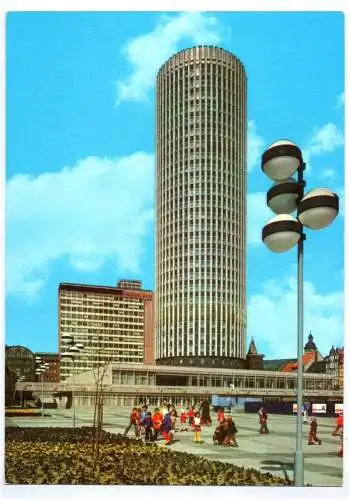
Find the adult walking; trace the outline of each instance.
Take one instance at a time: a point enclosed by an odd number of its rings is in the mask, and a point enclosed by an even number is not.
[[[259,433],[264,433],[268,434],[269,432],[267,425],[268,416],[267,413],[263,407],[261,407],[259,411],[259,420],[260,426]]]
[[[340,413],[336,420],[336,427],[332,433],[333,436],[337,436],[339,435],[341,440],[341,444],[338,454],[339,457],[343,457],[343,415],[344,414]]]
[[[311,420],[310,424],[310,428],[308,438],[308,445],[313,445],[317,442],[320,446],[322,442],[317,436],[317,421],[316,417],[312,417]]]
[[[211,424],[210,413],[210,407],[209,403],[207,399],[205,399],[201,404],[200,408],[201,412],[201,417],[202,423],[203,425],[207,425]]]

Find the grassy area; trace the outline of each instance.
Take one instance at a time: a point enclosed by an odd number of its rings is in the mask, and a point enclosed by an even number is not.
[[[234,466],[226,463],[210,461],[188,453],[175,452],[153,443],[144,443],[103,431],[98,466],[94,467],[92,459],[92,446],[93,432],[92,428],[83,427],[78,429],[66,428],[5,428],[5,479],[8,484],[90,484],[129,485],[133,484],[154,485],[250,485],[258,486],[267,485],[290,485],[289,481],[253,469]]]

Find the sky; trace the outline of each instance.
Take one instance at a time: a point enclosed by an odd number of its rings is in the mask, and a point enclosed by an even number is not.
[[[244,64],[248,78],[248,146],[247,345],[253,336],[259,351],[267,358],[296,356],[296,256],[296,249],[284,254],[273,254],[261,243],[261,229],[274,214],[265,205],[266,192],[271,184],[261,171],[259,159],[267,146],[282,137],[292,140],[301,148],[306,162],[306,190],[318,187],[329,187],[340,195],[340,213],[331,226],[321,231],[308,231],[305,245],[304,294],[305,306],[304,335],[306,340],[310,330],[321,353],[326,356],[332,344],[342,347],[344,331],[344,16],[335,12],[229,12],[31,13],[12,12],[6,16],[6,198],[5,232],[6,343],[24,345],[35,351],[57,351],[57,295],[59,282],[68,282],[114,286],[120,278],[141,279],[145,289],[154,289],[154,251],[155,77],[160,66],[176,51],[198,44],[214,44],[233,52]]]

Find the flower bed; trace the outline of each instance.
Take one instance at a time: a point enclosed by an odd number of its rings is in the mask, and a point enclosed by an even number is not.
[[[27,428],[7,428],[5,434],[5,481],[10,484],[101,484],[118,485],[122,484],[179,485],[286,485],[290,482],[267,473],[262,473],[254,469],[247,469],[220,462],[215,462],[186,453],[175,452],[151,443],[143,443],[118,435],[103,432],[98,467],[94,469],[92,458],[92,440],[93,432],[91,428],[45,428],[41,429]]]
[[[42,416],[42,414],[41,410],[33,409],[6,409],[5,412],[5,417],[38,417]],[[44,413],[45,418],[46,417],[51,415]]]

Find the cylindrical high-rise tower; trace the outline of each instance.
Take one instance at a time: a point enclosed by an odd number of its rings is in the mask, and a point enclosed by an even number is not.
[[[158,364],[224,367],[242,367],[245,356],[246,321],[246,145],[247,120],[246,109],[246,77],[244,67],[237,58],[225,50],[209,46],[185,49],[171,57],[161,68],[157,76],[157,100],[156,239],[156,359]]]

